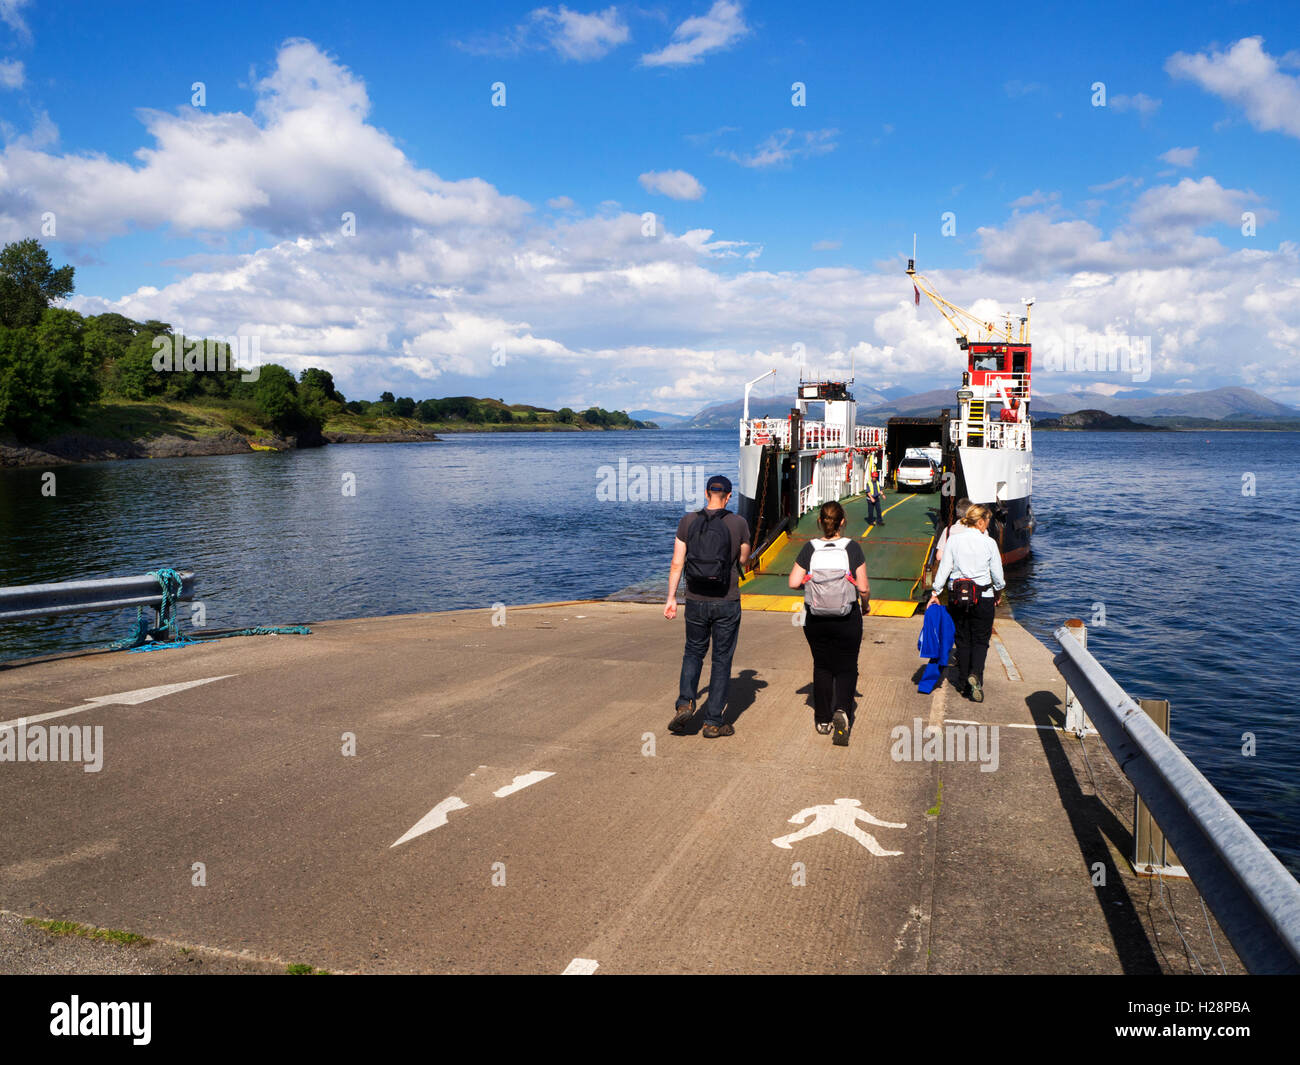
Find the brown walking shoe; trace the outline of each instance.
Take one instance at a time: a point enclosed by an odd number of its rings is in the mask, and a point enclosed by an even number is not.
[[[688,703],[677,703],[675,715],[668,725],[668,730],[673,733],[681,733],[690,725],[695,713],[695,703],[693,699]]]
[[[709,724],[704,726],[703,731],[704,738],[713,738],[733,736],[735,731],[733,725],[725,723],[721,725],[715,725]]]

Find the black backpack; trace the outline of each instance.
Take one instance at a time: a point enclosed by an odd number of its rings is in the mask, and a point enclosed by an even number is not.
[[[698,517],[687,533],[685,571],[688,588],[696,594],[720,597],[729,593],[733,559],[730,533],[724,521],[729,511],[724,508],[711,511],[706,508],[698,512]]]

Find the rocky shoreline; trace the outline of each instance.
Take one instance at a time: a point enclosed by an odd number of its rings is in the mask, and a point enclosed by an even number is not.
[[[314,440],[288,439],[272,436],[250,439],[231,430],[208,436],[189,438],[168,434],[133,440],[110,439],[74,433],[61,435],[36,444],[25,445],[13,440],[0,441],[0,467],[48,466],[112,460],[228,455],[271,450],[277,451],[335,443],[345,444],[366,443],[427,442],[441,439],[431,431],[375,433],[326,432]]]

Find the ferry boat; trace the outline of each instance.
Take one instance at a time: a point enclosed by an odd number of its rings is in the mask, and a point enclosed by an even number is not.
[[[1034,299],[1026,299],[1016,327],[1009,313],[1001,326],[984,320],[944,299],[915,268],[915,259],[909,259],[906,273],[913,283],[918,305],[922,291],[957,331],[957,342],[968,360],[957,395],[958,413],[954,416],[946,409],[938,423],[944,453],[943,524],[955,522],[955,501],[963,497],[990,507],[993,516],[988,533],[999,543],[1004,564],[1027,558],[1035,525],[1032,504],[1032,445],[1031,400],[1032,350],[1030,340],[1030,314]],[[923,419],[891,419],[889,432],[902,436],[905,423],[920,423]]]
[[[776,372],[772,370],[746,385],[740,435],[738,513],[748,521],[756,554],[809,511],[826,502],[858,495],[864,491],[874,463],[882,484],[886,475],[885,429],[856,425],[856,402],[849,389],[853,380],[800,380],[795,405],[785,418],[749,418],[749,394],[754,385]],[[822,405],[822,418],[810,418],[810,405]]]

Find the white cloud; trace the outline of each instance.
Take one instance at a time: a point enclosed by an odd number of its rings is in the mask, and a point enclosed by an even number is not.
[[[1263,37],[1256,36],[1239,40],[1226,51],[1191,54],[1178,52],[1166,61],[1165,68],[1172,76],[1193,80],[1205,90],[1239,106],[1257,129],[1282,132],[1293,137],[1300,137],[1300,79],[1280,72],[1278,61],[1263,50]]]
[[[1096,192],[1102,192],[1109,191],[1127,186],[1131,186],[1135,188],[1139,187],[1144,183],[1142,178],[1135,177],[1126,175],[1106,183],[1089,186],[1089,191]]]
[[[569,196],[561,196],[551,198],[546,201],[548,207],[560,210],[570,210],[576,207],[575,203]]]
[[[740,4],[725,0],[717,0],[706,15],[687,18],[674,31],[671,43],[659,51],[643,55],[640,62],[647,66],[679,66],[697,63],[708,53],[729,47],[750,32],[743,16]]]
[[[1118,94],[1110,97],[1109,105],[1119,111],[1136,111],[1144,121],[1161,106],[1162,101],[1140,92],[1134,95]]]
[[[0,213],[0,235],[9,240],[22,232],[13,218],[52,209],[58,215],[63,239],[96,240],[135,228],[169,227],[176,232],[229,231],[252,225],[281,237],[339,232],[345,210],[355,213],[358,233],[396,225],[498,225],[520,220],[528,207],[478,179],[448,181],[413,165],[389,135],[366,122],[370,104],[363,82],[308,41],[294,40],[281,45],[273,73],[258,83],[255,116],[182,109],[175,114],[144,109],[140,114],[155,145],[137,150],[138,166],[96,154],[51,154],[29,139],[8,144],[0,156],[0,198],[15,205]]]
[[[19,40],[24,43],[31,42],[31,33],[21,14],[21,8],[27,6],[28,0],[0,0],[0,20],[11,29]]]
[[[614,48],[628,41],[631,34],[615,6],[588,14],[573,11],[561,4],[558,9],[542,8],[534,10],[530,17],[538,24],[548,43],[564,58],[582,61],[588,61],[602,58]]]
[[[660,172],[647,172],[640,175],[638,179],[643,188],[652,193],[664,195],[677,200],[699,200],[704,194],[705,188],[693,175],[681,170],[671,170]]]
[[[1022,209],[1028,207],[1054,203],[1060,200],[1060,191],[1044,193],[1036,188],[1033,193],[1022,196],[1011,202],[1010,206],[1014,209]]]
[[[841,248],[842,242],[838,240],[818,240],[811,245],[811,249],[815,251],[826,251],[837,250]]]
[[[349,396],[488,394],[553,405],[634,407],[665,399],[682,409],[739,395],[745,382],[773,364],[788,383],[799,370],[792,344],[804,342],[808,366],[844,371],[856,359],[860,380],[955,381],[962,361],[948,325],[928,306],[915,307],[902,267],[766,270],[757,266],[760,233],[670,230],[661,219],[648,237],[640,215],[611,206],[539,217],[483,181],[445,182],[413,164],[389,137],[368,123],[366,87],[343,67],[310,46],[287,45],[272,76],[261,83],[255,115],[149,114],[145,123],[153,142],[129,166],[104,157],[46,154],[29,144],[5,149],[0,204],[35,198],[49,186],[76,208],[59,228],[79,217],[91,240],[125,223],[135,230],[205,225],[218,237],[254,224],[274,233],[272,244],[248,254],[191,255],[177,280],[108,299],[81,292],[70,302],[76,309],[172,321],[194,335],[258,334],[264,357],[297,369],[323,365]],[[1300,247],[1233,249],[1200,232],[1254,201],[1249,192],[1191,178],[1146,190],[1112,231],[1051,210],[1013,214],[1003,226],[980,229],[980,256],[972,267],[929,274],[945,297],[990,318],[1034,294],[1036,342],[1062,337],[1150,336],[1155,363],[1150,388],[1165,388],[1186,377],[1202,385],[1243,384],[1284,399],[1300,400]],[[211,170],[217,142],[235,155],[234,169],[218,168],[213,185],[175,186],[196,158]],[[360,203],[356,237],[306,223],[331,218],[348,199]],[[1040,377],[1040,389],[1057,392],[1080,382],[1060,374]]]
[[[22,87],[25,79],[23,62],[15,60],[0,59],[0,88],[9,89],[16,89]]]
[[[1195,165],[1199,152],[1199,147],[1182,148],[1175,147],[1162,154],[1158,157],[1173,166],[1183,168],[1189,168]]]
[[[839,129],[826,129],[810,131],[797,131],[787,128],[774,132],[758,145],[753,152],[744,155],[731,151],[716,150],[716,154],[750,168],[762,168],[787,164],[798,158],[825,154],[835,150],[837,144],[834,138],[839,134]]]

